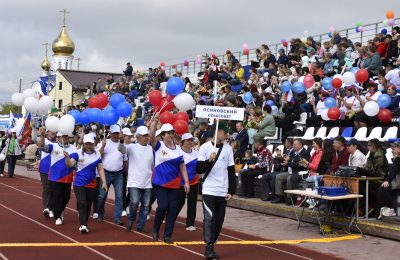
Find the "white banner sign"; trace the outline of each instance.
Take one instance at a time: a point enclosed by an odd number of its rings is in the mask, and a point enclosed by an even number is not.
[[[224,120],[228,120],[243,121],[244,117],[244,108],[231,107],[213,106],[197,105],[196,108],[196,117],[199,118],[212,118]]]

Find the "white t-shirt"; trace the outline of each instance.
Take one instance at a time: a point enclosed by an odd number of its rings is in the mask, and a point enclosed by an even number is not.
[[[206,179],[203,184],[202,193],[206,195],[225,197],[228,192],[229,183],[228,174],[228,167],[234,165],[233,151],[231,146],[228,144],[224,144],[221,152],[217,161]],[[218,148],[214,148],[214,146],[210,140],[202,145],[199,150],[198,161],[207,161],[211,153],[215,152],[216,153],[218,152]]]
[[[149,145],[144,146],[139,144],[129,144],[125,145],[127,153],[126,153],[129,161],[127,183],[127,187],[133,187],[143,189],[152,188],[151,180],[152,178],[152,172],[154,165],[154,156],[152,147]]]
[[[362,98],[364,102],[365,102],[369,101],[367,99],[367,97],[370,97],[372,100],[377,101],[380,95],[381,97],[382,93],[381,91],[376,91],[378,92],[375,92],[372,96],[370,92],[366,93],[366,95],[365,96],[361,96],[361,100]]]
[[[107,139],[102,159],[103,163],[103,166],[105,170],[113,172],[121,171],[123,168],[123,161],[127,161],[127,156],[121,153],[118,149],[119,142],[114,142],[109,139]]]
[[[391,84],[397,85],[396,86],[398,90],[400,87],[400,74],[399,76],[400,70],[396,69],[395,69],[390,71],[385,75],[385,79]]]
[[[325,105],[325,101],[319,100],[317,103],[316,107],[317,113],[315,114],[320,115],[321,115],[324,109],[325,110],[327,109]]]
[[[345,96],[343,99],[346,103],[351,104],[351,110],[355,111],[359,111],[362,110],[361,105],[359,100],[354,96],[349,97]],[[340,111],[343,112],[347,112],[349,109],[344,105],[343,104],[340,108]]]

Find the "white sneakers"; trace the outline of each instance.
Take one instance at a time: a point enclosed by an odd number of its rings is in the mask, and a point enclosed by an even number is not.
[[[123,217],[127,216],[127,212],[124,210],[123,209],[121,216],[122,217]]]
[[[0,176],[1,177],[5,176],[1,173]]]
[[[43,214],[46,218],[50,218],[50,210],[47,208],[43,210]]]
[[[85,234],[89,232],[88,228],[84,225],[82,225],[79,227],[79,231],[83,234]]]
[[[396,216],[396,213],[394,209],[387,207],[382,207],[380,211],[380,215],[376,218],[379,220],[381,220],[383,216],[388,217]]]
[[[62,225],[63,223],[63,222],[61,218],[58,218],[55,223],[55,225]]]
[[[49,212],[49,216],[50,218],[54,218],[54,214],[53,211],[50,210]]]
[[[150,214],[148,214],[146,220],[149,220],[150,218]]]
[[[93,214],[92,218],[95,219],[99,218],[98,217],[98,213],[93,213]]]
[[[185,229],[188,231],[196,231],[197,230],[196,227],[192,226],[190,226]]]

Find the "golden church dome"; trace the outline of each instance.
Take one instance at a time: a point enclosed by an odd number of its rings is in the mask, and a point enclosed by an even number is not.
[[[42,62],[41,64],[41,68],[45,71],[49,71],[51,67],[50,63],[47,57],[47,55]]]
[[[52,45],[52,49],[54,53],[54,55],[63,56],[69,56],[73,54],[75,47],[74,43],[68,34],[65,25],[62,29],[61,33],[59,35],[54,41]]]

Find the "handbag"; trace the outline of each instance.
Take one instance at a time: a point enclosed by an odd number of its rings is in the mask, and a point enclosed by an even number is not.
[[[202,190],[204,181],[205,181],[215,164],[216,163],[223,148],[221,147],[218,151],[216,157],[216,158],[212,163],[210,167],[206,170],[203,176],[199,180],[199,194],[202,194]]]
[[[234,163],[235,173],[239,172],[243,167],[243,164],[240,163],[240,158],[236,158]]]

